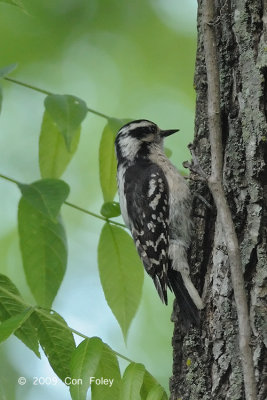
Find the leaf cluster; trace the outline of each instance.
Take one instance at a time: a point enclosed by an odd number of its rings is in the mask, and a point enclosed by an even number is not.
[[[104,223],[99,240],[98,251],[98,264],[101,283],[107,303],[119,323],[125,340],[131,323],[137,311],[141,298],[144,273],[131,238],[119,222],[112,219],[120,215],[119,204],[113,200],[117,192],[114,142],[117,130],[129,120],[111,118],[88,108],[85,102],[75,96],[54,94],[32,87],[46,94],[39,138],[39,157],[40,179],[28,184],[0,175],[4,179],[16,184],[22,194],[18,206],[18,229],[23,266],[26,279],[37,305],[33,306],[26,303],[14,283],[5,275],[0,275],[0,342],[4,341],[13,333],[40,358],[39,346],[41,346],[51,366],[59,378],[69,386],[72,399],[86,399],[88,389],[91,385],[92,399],[132,399],[161,400],[167,398],[165,391],[148,372],[142,364],[135,363],[114,351],[98,337],[90,338],[69,327],[62,317],[51,308],[66,272],[68,255],[67,236],[60,212],[62,206],[66,204],[78,209],[82,209],[66,201],[70,192],[69,184],[60,179],[76,152],[79,144],[82,122],[91,111],[107,120],[100,142],[99,157],[100,182],[103,195],[103,203],[100,216],[87,211],[90,215],[102,219]],[[89,377],[113,379],[113,385],[97,385]],[[122,377],[118,361],[118,355],[130,362]],[[0,69],[0,77],[13,81],[6,76],[14,69],[14,64]],[[76,348],[73,333],[77,334],[85,339]],[[69,383],[65,378],[81,379],[82,383],[78,385]],[[29,86],[13,80],[25,86]]]

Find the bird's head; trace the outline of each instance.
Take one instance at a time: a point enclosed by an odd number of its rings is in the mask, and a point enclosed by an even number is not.
[[[118,160],[127,160],[132,161],[139,156],[142,157],[148,156],[149,153],[152,147],[157,146],[162,147],[163,141],[165,137],[169,136],[178,131],[178,129],[165,130],[161,130],[156,124],[148,120],[135,120],[124,125],[118,132],[115,142],[117,156]]]

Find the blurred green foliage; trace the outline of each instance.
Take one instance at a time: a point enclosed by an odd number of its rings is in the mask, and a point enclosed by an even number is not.
[[[17,62],[18,68],[12,73],[13,77],[55,93],[75,95],[85,100],[88,106],[115,118],[145,118],[153,120],[163,128],[180,128],[180,133],[168,140],[167,145],[172,151],[171,159],[179,169],[188,156],[186,146],[193,136],[194,102],[193,78],[196,42],[195,31],[195,1],[171,1],[153,0],[60,0],[23,0],[25,10],[0,1],[0,67]],[[126,349],[117,323],[107,306],[100,286],[96,261],[97,245],[102,223],[82,214],[65,208],[63,212],[68,237],[70,258],[68,264],[68,270],[54,307],[72,326],[90,336],[99,335],[114,348],[138,362],[144,363],[147,369],[168,389],[168,381],[172,368],[171,342],[172,326],[170,321],[171,307],[165,308],[158,299],[152,283],[146,277],[143,293],[143,300],[137,316],[129,332],[128,345]],[[44,107],[42,95],[2,80],[3,103],[0,121],[0,171],[23,182],[39,180],[38,157],[38,140]],[[63,386],[33,386],[30,380],[33,375],[52,375],[47,363],[34,358],[15,337],[0,347],[0,398],[16,399],[41,400],[48,397],[52,400],[69,398],[68,389]],[[92,114],[84,121],[78,150],[63,178],[71,186],[71,200],[77,204],[99,212],[101,205],[101,191],[97,161],[101,132],[106,121]],[[24,278],[16,230],[16,219],[19,192],[8,183],[0,181],[0,272],[7,274],[15,282],[26,299],[34,303]],[[17,377],[24,375],[30,382],[22,388],[17,383]]]

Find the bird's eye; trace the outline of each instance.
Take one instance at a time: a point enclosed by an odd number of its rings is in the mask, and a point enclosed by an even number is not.
[[[156,130],[156,126],[151,126],[150,129],[151,134],[152,133],[156,133],[157,129]]]

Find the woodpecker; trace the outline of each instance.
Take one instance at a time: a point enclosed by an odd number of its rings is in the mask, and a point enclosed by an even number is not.
[[[192,223],[190,216],[191,210],[191,198],[189,189],[184,179],[164,153],[163,146],[164,138],[169,136],[178,131],[177,129],[167,130],[162,130],[154,123],[148,120],[136,120],[126,124],[118,131],[115,142],[116,155],[118,163],[117,168],[117,178],[121,212],[125,223],[131,233],[139,255],[146,271],[152,278],[158,293],[162,301],[167,305],[167,288],[174,292],[179,306],[181,317],[186,324],[199,324],[199,310],[203,308],[202,301],[190,278],[187,257],[187,251],[190,244],[190,238]]]

